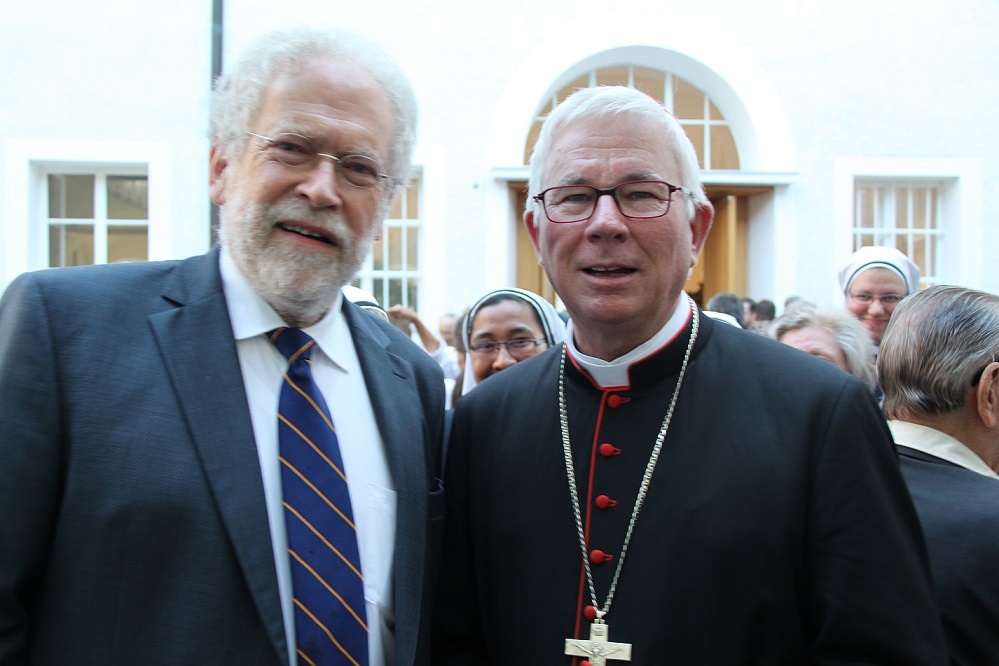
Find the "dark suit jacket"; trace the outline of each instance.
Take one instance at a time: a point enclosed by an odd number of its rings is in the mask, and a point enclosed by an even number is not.
[[[218,270],[218,251],[188,260],[52,270],[22,275],[7,290],[0,307],[0,664],[288,664],[287,649],[258,459],[240,368]],[[399,664],[424,663],[429,593],[433,588],[443,503],[438,476],[444,393],[440,370],[430,358],[395,329],[346,302],[343,309],[353,337],[397,491],[398,507],[395,558],[396,659]]]
[[[999,664],[999,481],[906,446],[898,446],[902,470],[923,526],[952,665],[975,666]]]

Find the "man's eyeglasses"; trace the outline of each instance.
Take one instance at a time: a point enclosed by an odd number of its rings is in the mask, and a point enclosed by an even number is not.
[[[347,155],[340,157],[330,154],[319,152],[313,139],[294,133],[283,133],[271,138],[251,132],[246,133],[267,142],[265,150],[270,157],[290,167],[310,169],[316,166],[320,157],[326,157],[333,160],[336,172],[350,185],[360,188],[370,188],[379,183],[381,179],[392,180],[390,176],[384,174],[375,160],[363,155]]]
[[[609,189],[600,189],[585,185],[558,186],[546,189],[532,198],[541,203],[547,217],[552,223],[569,223],[583,221],[592,216],[599,198],[607,194],[612,196],[621,214],[631,219],[643,219],[661,217],[669,212],[673,192],[679,192],[691,196],[690,190],[661,181],[628,181]]]
[[[535,348],[539,345],[548,343],[546,339],[534,339],[521,338],[503,342],[487,341],[471,345],[469,345],[469,350],[474,354],[484,357],[489,357],[497,354],[501,347],[505,347],[510,355],[516,358],[524,358],[533,355]]]
[[[892,307],[898,304],[904,297],[903,295],[893,294],[888,294],[880,296],[876,296],[868,293],[858,293],[860,294],[849,293],[848,298],[856,303],[869,306],[877,300],[883,306],[888,307]]]

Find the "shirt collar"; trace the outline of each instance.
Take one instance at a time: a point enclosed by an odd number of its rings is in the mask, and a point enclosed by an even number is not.
[[[568,325],[566,342],[569,353],[576,362],[592,379],[601,388],[623,387],[630,385],[629,369],[632,364],[647,358],[661,350],[673,341],[683,330],[691,314],[687,295],[682,291],[677,300],[673,313],[661,329],[651,338],[626,354],[611,361],[606,361],[583,354],[574,346],[573,323],[571,318]]]
[[[937,457],[967,469],[995,479],[999,479],[999,475],[993,470],[976,454],[969,448],[958,440],[938,430],[922,425],[904,421],[890,420],[888,424],[896,443]]]
[[[223,245],[220,254],[220,271],[225,298],[235,339],[240,341],[266,334],[276,328],[287,325],[278,314],[252,287],[239,270],[231,256]],[[315,341],[320,350],[342,369],[348,369],[350,355],[344,353],[344,344],[351,344],[349,331],[342,309],[343,295],[339,292],[328,313],[317,323],[304,329]]]

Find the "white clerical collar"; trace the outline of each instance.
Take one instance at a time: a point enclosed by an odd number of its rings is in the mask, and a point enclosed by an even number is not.
[[[220,271],[225,298],[235,339],[239,342],[287,325],[278,314],[249,284],[223,246],[220,253]],[[316,340],[318,347],[340,368],[346,370],[341,344],[352,344],[345,318],[342,312],[342,293],[338,292],[335,301],[327,314],[317,323],[303,330]]]
[[[629,370],[631,365],[657,353],[670,344],[684,329],[691,314],[688,297],[683,291],[677,300],[673,313],[661,329],[651,338],[624,355],[611,361],[606,361],[583,354],[574,346],[573,325],[572,319],[568,322],[566,345],[571,356],[581,368],[585,370],[594,382],[602,388],[615,388],[630,386]]]
[[[895,420],[889,420],[888,425],[897,444],[921,451],[991,478],[999,479],[999,475],[993,470],[976,454],[969,448],[958,440],[938,430],[918,424]]]

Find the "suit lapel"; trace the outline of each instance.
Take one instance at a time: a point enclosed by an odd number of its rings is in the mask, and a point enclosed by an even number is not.
[[[150,316],[150,323],[223,522],[258,609],[280,658],[287,664],[287,648],[259,462],[243,381],[218,269],[218,251],[214,250],[205,255],[182,262],[164,291],[164,297],[178,306]]]

